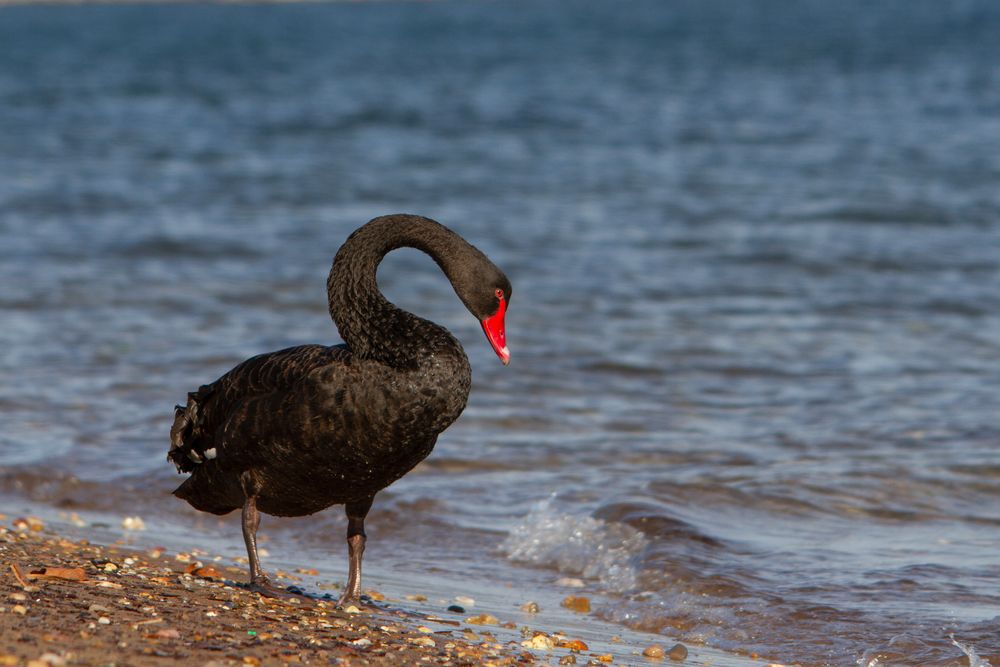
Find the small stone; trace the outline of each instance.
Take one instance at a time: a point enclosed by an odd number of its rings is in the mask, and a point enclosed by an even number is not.
[[[128,517],[125,517],[122,522],[122,528],[129,531],[142,531],[146,529],[145,523],[141,517],[135,516]]]
[[[467,618],[465,622],[474,625],[498,625],[499,621],[496,617],[489,614],[485,613]]]
[[[98,623],[102,625],[111,625],[111,620],[107,617],[103,616],[98,619]]]
[[[372,645],[372,640],[365,638],[361,638],[356,640],[349,642],[354,646],[363,648]]]
[[[18,601],[27,601],[27,596],[23,593],[15,592],[10,595],[11,599]]]
[[[587,644],[581,640],[577,639],[572,640],[561,640],[556,642],[556,646],[560,648],[566,648],[572,651],[585,651],[590,649]]]
[[[447,609],[447,611],[461,614],[466,612],[465,608],[461,606],[457,605],[450,605]]]
[[[419,594],[414,594],[410,595],[406,595],[405,598],[406,600],[413,601],[422,602],[427,601],[427,597],[423,595]]]
[[[109,562],[104,565],[104,572],[116,572],[119,568],[114,562]]]
[[[655,644],[650,646],[643,650],[642,654],[644,657],[656,659],[662,659],[665,655],[665,650],[660,646]]]
[[[455,602],[466,607],[470,607],[475,606],[475,601],[473,598],[466,596],[456,596],[454,599]]]
[[[575,588],[581,588],[585,586],[585,583],[582,579],[576,578],[563,577],[563,578],[558,579],[555,583],[560,586]]]
[[[13,526],[16,530],[24,532],[25,531],[38,532],[44,530],[44,524],[39,518],[30,516],[15,519],[13,522]]]
[[[678,661],[685,660],[688,656],[688,650],[683,644],[677,643],[668,651],[667,655],[671,660]]]
[[[610,654],[604,654],[600,655],[596,658],[599,662],[606,663],[613,663],[613,656]]]
[[[520,606],[520,610],[525,613],[532,614],[536,614],[540,612],[539,604],[533,601],[529,601]]]
[[[588,613],[590,610],[590,603],[588,597],[576,596],[568,596],[561,602],[562,606],[578,613]]]
[[[360,614],[361,610],[354,605],[350,605],[342,610],[344,613],[351,614]]]
[[[414,644],[419,646],[430,647],[435,647],[436,645],[433,639],[429,637],[419,637],[409,641]]]
[[[554,640],[550,637],[544,634],[536,634],[530,639],[521,642],[521,645],[527,648],[537,650],[552,650],[556,645]]]
[[[576,657],[571,654],[561,657],[558,663],[560,665],[573,665],[577,663]]]
[[[196,577],[208,579],[222,579],[222,576],[217,569],[210,565],[202,567],[198,567],[192,570],[191,574]]]
[[[27,608],[22,605],[18,604],[19,605],[14,605],[11,611],[16,614],[23,615],[27,614]]]

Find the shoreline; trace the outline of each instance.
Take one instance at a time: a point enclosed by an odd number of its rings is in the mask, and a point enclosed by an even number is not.
[[[619,640],[612,646],[590,644],[560,631],[548,632],[470,609],[447,617],[420,609],[424,595],[394,599],[370,590],[364,604],[342,610],[335,608],[336,595],[310,581],[316,570],[302,566],[293,573],[274,571],[276,581],[304,580],[302,587],[311,599],[309,605],[266,599],[245,589],[246,570],[197,550],[172,552],[163,547],[94,543],[58,526],[50,528],[39,518],[0,516],[0,666],[53,667],[63,665],[166,665],[168,660],[209,667],[228,665],[292,665],[307,664],[394,665],[675,664],[667,655],[673,642],[662,642],[663,658],[644,657],[649,646]],[[700,663],[695,653],[684,664]]]
[[[244,573],[241,568],[203,561],[188,553],[171,554],[159,547],[147,550],[93,544],[86,540],[72,540],[45,529],[38,519],[16,520],[12,528],[0,527],[0,665],[138,664],[143,665],[166,664],[166,660],[182,660],[184,664],[241,665],[315,664],[399,664],[510,665],[535,661],[521,648],[497,642],[490,632],[465,630],[458,621],[414,614],[376,601],[343,610],[336,609],[333,600],[315,599],[308,606],[263,598],[235,583]]]

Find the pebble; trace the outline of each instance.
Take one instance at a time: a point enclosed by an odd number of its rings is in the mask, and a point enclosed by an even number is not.
[[[579,613],[586,613],[590,611],[590,603],[588,597],[568,596],[561,602],[562,606]]]
[[[569,655],[564,656],[559,660],[558,665],[573,665],[577,663],[576,657],[570,653]]]
[[[109,625],[111,624],[111,620],[107,617],[102,616],[98,619],[98,623],[102,625]]]
[[[555,583],[560,586],[575,588],[581,588],[585,586],[585,583],[582,579],[565,577],[557,580]]]
[[[666,655],[672,660],[677,661],[685,660],[688,656],[688,649],[682,644],[678,643],[673,646]]]
[[[436,645],[433,639],[429,637],[419,637],[409,641],[414,644],[419,646],[430,647],[435,647]]]
[[[365,638],[362,638],[349,642],[353,645],[359,647],[367,647],[372,644],[372,640]]]
[[[350,605],[342,610],[344,613],[351,614],[360,614],[361,610],[354,605]]]
[[[663,648],[659,645],[654,644],[650,646],[643,650],[642,654],[644,657],[656,659],[662,659],[666,654]]]
[[[142,531],[146,529],[145,523],[141,517],[135,516],[131,516],[129,517],[125,517],[122,522],[122,526],[125,530],[134,531]]]
[[[447,609],[447,611],[461,614],[466,612],[465,608],[461,606],[457,605],[450,605]]]
[[[526,648],[538,650],[551,650],[556,647],[553,639],[543,634],[537,634],[530,639],[521,642],[521,645]]]
[[[14,592],[10,596],[12,600],[19,601],[27,601],[27,596],[23,593]]]
[[[539,604],[533,601],[529,601],[520,606],[520,611],[531,614],[536,614],[540,612]]]
[[[556,646],[560,648],[566,648],[572,651],[586,651],[590,649],[587,644],[581,640],[577,639],[571,640],[561,640],[556,643]]]
[[[11,609],[12,613],[23,615],[27,614],[27,608],[22,605],[18,604]]]
[[[466,596],[456,596],[454,599],[455,602],[466,607],[470,607],[475,606],[475,601],[473,598]]]
[[[499,621],[496,617],[485,613],[479,615],[467,618],[465,622],[474,625],[498,625]]]
[[[18,518],[13,521],[13,527],[20,531],[27,531],[38,532],[44,530],[44,523],[39,518],[30,516],[25,518]]]

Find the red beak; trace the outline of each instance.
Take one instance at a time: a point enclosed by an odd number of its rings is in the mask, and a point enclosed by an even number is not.
[[[510,353],[506,344],[504,319],[506,308],[506,303],[503,297],[499,298],[499,306],[495,314],[486,318],[481,321],[482,327],[487,338],[492,347],[504,365],[508,365],[510,360]]]

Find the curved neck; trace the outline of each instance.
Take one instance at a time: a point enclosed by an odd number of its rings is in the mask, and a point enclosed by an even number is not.
[[[432,257],[454,284],[453,259],[469,251],[478,252],[454,232],[429,219],[410,215],[391,215],[374,219],[354,232],[336,253],[327,283],[330,314],[343,339],[356,355],[399,367],[416,365],[423,355],[448,347],[462,348],[446,329],[398,308],[387,300],[378,288],[376,276],[378,265],[389,251],[402,247],[412,247],[423,251]]]

